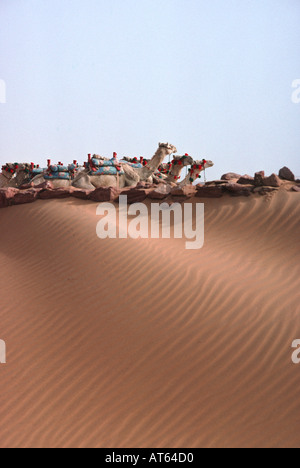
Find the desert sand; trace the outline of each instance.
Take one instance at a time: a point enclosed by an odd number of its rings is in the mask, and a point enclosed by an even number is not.
[[[0,447],[142,447],[165,448],[223,447],[300,447],[300,367],[291,362],[291,342],[300,337],[299,239],[300,193],[280,191],[270,197],[230,198],[205,200],[205,246],[199,251],[185,251],[184,240],[99,240],[96,235],[96,203],[74,199],[39,201],[33,204],[9,207],[0,211],[0,257],[1,265],[0,336],[7,344],[7,365],[0,365]]]

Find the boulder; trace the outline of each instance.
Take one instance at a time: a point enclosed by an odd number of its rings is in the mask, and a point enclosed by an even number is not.
[[[37,199],[39,191],[33,188],[30,189],[22,191],[21,190],[16,193],[12,200],[12,205],[17,205],[31,203],[35,202]]]
[[[200,185],[196,186],[197,191],[195,196],[198,198],[221,198],[223,195],[223,188],[220,186],[205,186]]]
[[[255,188],[251,185],[246,185],[235,183],[230,183],[224,187],[224,191],[230,193],[231,196],[250,196],[254,189]]]
[[[257,193],[261,195],[264,195],[271,192],[278,191],[279,189],[278,187],[264,186],[260,187],[258,187],[254,188],[254,193]]]
[[[70,188],[60,188],[56,189],[42,189],[38,194],[38,198],[43,200],[50,199],[62,199],[70,197],[72,193],[72,189],[71,191]]]
[[[222,174],[221,180],[226,180],[228,181],[234,179],[238,179],[242,177],[241,175],[234,173],[227,173],[223,175]]]
[[[143,202],[147,197],[151,191],[151,189],[137,189],[135,186],[134,188],[122,190],[121,195],[127,196],[127,200],[128,204]]]
[[[264,184],[263,180],[265,177],[265,173],[264,171],[260,171],[255,173],[254,181],[254,185],[257,187],[263,186]]]
[[[20,191],[19,189],[8,187],[10,188],[0,189],[0,190],[2,202],[1,203],[3,207],[6,206],[11,206],[15,203],[13,203],[14,198]]]
[[[4,191],[4,189],[0,189],[0,208],[3,208],[8,206],[6,198]]]
[[[279,177],[282,179],[294,182],[295,180],[295,176],[289,168],[285,166],[281,169],[280,169],[279,173]]]
[[[263,186],[278,187],[280,187],[282,183],[282,182],[279,177],[275,174],[272,174],[272,175],[268,177],[264,177],[263,180]]]
[[[296,192],[300,192],[300,186],[294,186],[293,185],[292,190]]]
[[[192,185],[188,185],[184,186],[179,186],[172,188],[171,193],[172,197],[183,197],[190,198],[194,196],[196,194],[197,190],[196,186]]]
[[[88,200],[93,192],[92,190],[76,189],[71,194],[71,196],[77,198],[77,199]]]
[[[241,177],[240,177],[237,182],[238,184],[247,185],[255,185],[255,178],[249,175],[245,175]]]
[[[119,197],[120,191],[120,190],[114,187],[110,187],[106,188],[102,187],[91,192],[88,198],[93,201],[98,202],[114,202]]]
[[[214,185],[212,186],[220,185],[224,185],[229,183],[229,181],[227,180],[216,180],[212,181],[207,181],[205,184],[205,186],[209,186]]]
[[[148,198],[153,199],[163,199],[169,196],[172,190],[171,185],[161,184],[160,185],[149,193]]]
[[[136,188],[140,188],[144,189],[153,188],[157,186],[157,184],[154,184],[150,182],[145,181],[141,181],[137,184]]]

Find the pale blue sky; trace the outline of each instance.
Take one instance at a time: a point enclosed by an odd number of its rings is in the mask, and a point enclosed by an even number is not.
[[[0,164],[9,161],[33,161],[45,165],[47,157],[67,163],[75,158],[82,162],[90,151],[110,156],[114,150],[120,155],[152,157],[159,141],[168,141],[176,145],[180,153],[189,153],[196,159],[211,159],[216,163],[209,176],[214,179],[229,170],[244,173],[252,173],[257,170],[275,171],[287,164],[300,176],[300,104],[292,104],[292,82],[300,77],[300,0],[47,0],[0,0],[0,79],[5,80],[7,89],[6,104],[0,104]]]

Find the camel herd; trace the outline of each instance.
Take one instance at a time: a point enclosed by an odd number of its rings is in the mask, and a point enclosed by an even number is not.
[[[50,181],[54,189],[69,186],[86,190],[91,190],[102,187],[116,187],[120,188],[136,186],[139,182],[162,183],[181,186],[191,184],[199,177],[201,172],[214,165],[212,161],[203,160],[195,162],[192,157],[187,154],[181,156],[175,155],[177,151],[176,147],[168,143],[159,143],[158,148],[151,160],[133,158],[124,158],[120,162],[115,152],[112,159],[105,158],[97,155],[88,155],[88,160],[83,166],[79,166],[76,161],[65,167],[61,162],[54,166],[48,161],[48,167],[44,169],[31,163],[7,163],[2,169],[0,176],[0,188],[10,187],[21,188],[28,186],[37,186]],[[185,178],[180,182],[182,170],[191,166]],[[164,160],[174,154],[172,162],[165,164]]]

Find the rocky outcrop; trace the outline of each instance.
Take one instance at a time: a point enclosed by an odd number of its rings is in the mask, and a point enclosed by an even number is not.
[[[300,192],[300,186],[296,186],[298,185],[294,186],[293,185],[292,190],[296,192]]]
[[[241,177],[240,177],[237,182],[238,184],[247,185],[255,185],[255,178],[249,175],[245,175]]]
[[[114,187],[106,188],[101,187],[91,192],[88,198],[93,201],[98,202],[112,202],[117,200],[120,194],[120,190]],[[74,195],[74,191],[72,195],[73,197]]]
[[[280,187],[282,183],[281,179],[275,174],[272,174],[272,175],[268,177],[264,177],[263,180],[263,186],[276,187]]]
[[[254,193],[257,193],[261,195],[265,195],[272,192],[278,191],[279,189],[278,187],[274,187],[262,186],[263,187],[258,187],[254,188]]]
[[[142,202],[146,199],[149,194],[151,190],[152,189],[144,189],[130,188],[132,189],[127,190],[129,189],[122,190],[122,191],[120,195],[126,195],[127,197],[128,204],[130,204]]]
[[[225,185],[231,182],[227,180],[215,180],[213,181],[207,181],[205,184],[205,186],[209,186],[214,185],[212,186],[221,185]]]
[[[68,188],[48,189],[49,188],[45,189],[41,189],[39,193],[38,194],[38,198],[43,200],[56,199],[62,199],[70,197],[72,193],[72,189]]]
[[[247,186],[242,184],[234,183],[230,183],[232,184],[229,184],[224,187],[224,191],[229,193],[232,196],[250,196],[254,189],[254,186],[250,185]]]
[[[294,182],[295,180],[295,176],[291,170],[287,167],[286,166],[281,169],[280,169],[279,173],[279,177],[284,180],[286,180]]]
[[[237,179],[237,180],[241,178],[242,176],[239,174],[233,173],[229,172],[231,173],[227,173],[223,175],[222,174],[221,180],[225,180],[229,181],[233,179]]]
[[[72,197],[84,200],[88,200],[93,192],[92,190],[76,189],[71,194]]]
[[[221,198],[223,195],[223,190],[221,186],[206,186],[198,185],[197,188],[196,197],[199,198]]]
[[[0,206],[1,208],[9,206],[32,203],[36,200],[38,196],[39,190],[33,189],[33,188],[26,190],[21,191],[21,190],[14,188],[9,188],[5,189],[0,189]]]
[[[256,172],[254,178],[254,185],[257,187],[263,186],[264,185],[264,181],[263,180],[265,177],[265,172],[263,171],[259,171],[261,172]]]
[[[181,186],[183,187],[177,186],[179,187],[174,187],[171,191],[171,193],[172,197],[176,198],[177,197],[183,197],[190,198],[195,195],[197,191],[197,187],[193,185],[188,185],[186,186]]]
[[[172,190],[172,187],[169,185],[164,184],[160,184],[160,185],[149,193],[148,198],[153,199],[163,199],[169,196]]]

